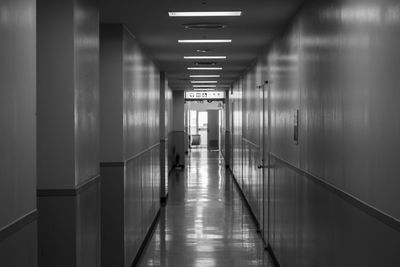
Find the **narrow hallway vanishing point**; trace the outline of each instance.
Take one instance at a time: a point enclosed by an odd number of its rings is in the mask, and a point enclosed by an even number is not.
[[[272,266],[268,254],[264,249],[262,241],[258,235],[247,209],[241,199],[230,174],[226,172],[224,160],[217,151],[209,152],[205,150],[192,150],[187,158],[185,171],[177,171],[170,176],[169,186],[170,190],[167,206],[162,209],[160,219],[151,241],[145,251],[139,266],[200,266],[205,267],[220,266]]]

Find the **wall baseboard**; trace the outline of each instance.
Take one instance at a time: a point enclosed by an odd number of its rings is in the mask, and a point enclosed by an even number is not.
[[[38,213],[37,209],[36,209],[32,211],[12,222],[0,230],[0,242],[1,242],[20,230],[34,221],[38,219]]]
[[[236,178],[233,172],[230,168],[227,168],[233,180],[235,185],[238,190],[241,197],[245,205],[251,216],[253,221],[257,228],[257,231],[259,234],[261,231],[260,225],[249,203]],[[261,234],[260,235],[260,237],[265,245],[265,250],[267,251],[273,262],[275,267],[280,267],[280,265],[270,244],[265,240]]]
[[[241,188],[235,176],[230,168],[228,169],[230,173],[235,185],[238,190],[241,197],[246,206],[257,229],[257,232],[260,232],[260,224],[258,221],[256,216],[253,211],[247,198]]]
[[[76,196],[83,192],[85,190],[96,184],[100,181],[100,175],[97,175],[80,184],[75,188],[67,189],[38,189],[37,192],[37,196],[40,197],[47,197],[66,196]]]
[[[147,232],[145,237],[134,259],[131,265],[133,267],[137,266],[142,258],[147,247],[151,240],[156,228],[157,224],[158,223],[161,211],[161,209],[160,207],[148,231]]]
[[[268,243],[266,247],[265,248],[266,251],[268,252],[275,267],[280,267],[280,265],[274,252],[270,244]]]

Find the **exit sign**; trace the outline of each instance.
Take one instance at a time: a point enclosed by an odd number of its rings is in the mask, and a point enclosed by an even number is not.
[[[194,92],[192,91],[189,91],[185,92],[185,99],[188,100],[210,100],[221,99],[225,99],[225,92],[223,91],[198,91]]]

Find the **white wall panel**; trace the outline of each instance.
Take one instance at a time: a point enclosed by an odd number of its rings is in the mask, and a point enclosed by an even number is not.
[[[0,3],[0,85],[0,185],[0,229],[36,209],[36,89],[36,1],[28,0],[5,0]]]
[[[75,184],[78,185],[83,183],[89,179],[98,176],[100,172],[99,167],[99,133],[100,129],[99,108],[99,12],[96,0],[75,0],[74,3],[74,60],[74,80],[75,96],[74,105],[75,113],[74,117],[75,125]]]

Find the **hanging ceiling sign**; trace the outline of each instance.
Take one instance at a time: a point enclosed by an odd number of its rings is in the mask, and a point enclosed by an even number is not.
[[[187,91],[186,93],[185,91],[185,99],[188,100],[208,100],[225,99],[225,92],[223,91],[194,91],[196,92],[191,91]]]

